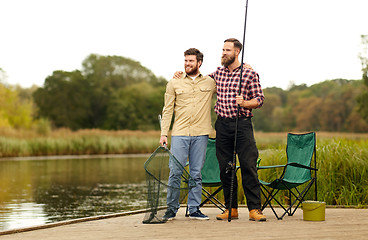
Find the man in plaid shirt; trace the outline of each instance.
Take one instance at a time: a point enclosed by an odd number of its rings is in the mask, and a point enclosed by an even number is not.
[[[249,220],[258,221],[266,221],[266,217],[262,214],[261,209],[260,184],[258,178],[256,165],[258,157],[258,151],[254,137],[252,122],[252,109],[258,108],[262,106],[264,98],[258,75],[255,71],[243,65],[243,73],[241,87],[241,93],[238,97],[241,68],[241,64],[238,59],[239,54],[242,49],[242,45],[237,39],[232,38],[225,40],[224,45],[221,62],[224,67],[219,67],[215,72],[209,75],[216,81],[217,93],[217,101],[215,105],[215,111],[218,117],[215,124],[216,132],[216,153],[220,168],[220,177],[222,182],[224,193],[226,210],[215,217],[219,220],[223,220],[228,219],[230,200],[231,176],[228,167],[233,158],[234,150],[235,125],[237,113],[237,105],[240,106],[237,135],[237,142],[236,151],[240,164],[242,179],[242,183],[249,211]],[[238,219],[237,180],[235,177],[234,185],[231,214],[232,219]]]

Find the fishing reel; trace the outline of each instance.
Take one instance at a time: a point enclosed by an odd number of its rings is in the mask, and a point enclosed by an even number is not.
[[[234,162],[230,161],[230,163],[229,161],[226,168],[226,172],[227,174],[233,172],[231,171],[235,171],[236,167],[236,164]]]

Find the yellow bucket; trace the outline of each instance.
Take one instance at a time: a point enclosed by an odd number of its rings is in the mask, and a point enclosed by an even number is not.
[[[313,201],[304,201],[303,203],[302,201],[303,216],[303,220],[310,221],[324,221],[325,219],[325,210],[326,204],[325,202]]]

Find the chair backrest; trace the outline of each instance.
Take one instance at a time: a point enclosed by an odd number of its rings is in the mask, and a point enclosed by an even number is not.
[[[206,151],[206,159],[203,167],[201,172],[202,176],[202,184],[217,184],[221,183],[220,176],[220,171],[218,161],[216,156],[216,152],[215,139],[209,139]]]
[[[301,164],[306,166],[311,167],[312,158],[315,153],[316,140],[314,132],[303,134],[296,134],[288,133],[286,150],[287,154],[287,162],[290,163],[292,162]],[[294,167],[289,165],[286,170],[285,174],[283,178],[286,181],[296,183],[300,183],[305,182],[311,179],[311,170],[303,168]]]

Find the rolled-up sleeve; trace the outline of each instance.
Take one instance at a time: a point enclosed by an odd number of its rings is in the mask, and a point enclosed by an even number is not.
[[[166,90],[164,98],[164,107],[162,112],[161,131],[161,135],[163,135],[167,136],[168,134],[172,118],[174,108],[175,98],[175,92],[171,81],[169,81],[166,87]]]
[[[260,84],[259,77],[259,76],[256,72],[253,77],[248,80],[248,99],[255,99],[257,100],[259,104],[257,108],[259,108],[263,105],[265,97],[264,96],[262,88]]]

